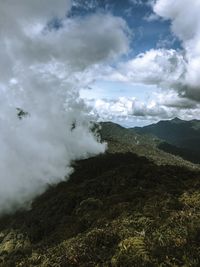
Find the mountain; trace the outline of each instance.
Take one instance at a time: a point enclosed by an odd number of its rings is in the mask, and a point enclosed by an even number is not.
[[[73,162],[74,172],[69,179],[55,186],[50,186],[45,193],[33,201],[32,206],[27,210],[21,210],[11,215],[5,215],[0,218],[0,267],[6,267],[52,267],[56,266],[63,267],[140,267],[178,266],[200,266],[200,256],[199,252],[200,242],[199,236],[200,230],[200,171],[199,167],[180,158],[164,152],[157,148],[158,138],[140,135],[133,131],[112,123],[101,123],[101,137],[108,142],[108,149],[106,153],[89,159]]]
[[[200,163],[200,121],[198,120],[185,121],[178,118],[167,121],[161,121],[155,124],[150,125],[143,127],[137,127],[133,128],[133,131],[139,134],[149,134],[154,136],[165,141],[165,142],[160,145],[160,148],[167,152],[174,153],[181,156],[186,159],[191,161],[195,163]]]
[[[128,129],[121,126],[117,124],[110,122],[102,122],[100,134],[102,139],[108,142],[108,151],[113,152],[118,151],[122,152],[127,151],[135,153],[140,156],[145,156],[150,160],[154,160],[155,164],[162,165],[171,164],[169,165],[187,166],[193,168],[197,167],[188,161],[195,163],[199,163],[197,158],[195,152],[184,149],[178,149],[177,147],[166,142],[156,136],[138,131],[144,128],[132,128]]]

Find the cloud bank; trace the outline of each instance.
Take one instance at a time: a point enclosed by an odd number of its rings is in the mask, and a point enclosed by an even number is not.
[[[199,18],[200,3],[198,0],[194,0],[192,3],[188,0],[181,1],[181,0],[174,1],[170,0],[158,0],[154,7],[154,11],[160,16],[166,19],[171,19],[171,27],[174,34],[181,40],[185,55],[186,67],[186,71],[184,74],[184,79],[182,84],[182,88],[179,89],[185,97],[191,98],[195,100],[200,101],[200,78],[199,74],[200,64],[200,16]]]
[[[27,204],[36,196],[44,191],[48,185],[57,183],[70,175],[72,171],[71,164],[73,160],[79,159],[104,152],[105,144],[99,143],[90,130],[90,119],[87,108],[79,97],[79,88],[81,84],[80,75],[84,81],[84,73],[96,66],[112,60],[117,56],[127,52],[128,48],[127,26],[123,20],[112,15],[98,14],[81,18],[70,18],[66,16],[71,7],[71,2],[64,0],[55,1],[51,0],[19,0],[14,2],[10,0],[6,1],[0,0],[1,7],[0,12],[0,36],[1,40],[0,47],[0,127],[0,168],[1,172],[0,181],[0,213],[11,211]],[[20,109],[26,112],[26,116],[19,116]],[[59,27],[55,26],[55,21],[59,21]]]
[[[154,13],[153,14],[157,18],[170,21],[172,34],[180,40],[182,47],[175,49],[159,48],[151,49],[128,60],[118,64],[116,68],[107,69],[107,80],[124,82],[124,87],[127,83],[136,85],[143,84],[147,86],[156,85],[159,91],[160,98],[155,97],[156,104],[149,109],[146,107],[142,108],[142,101],[140,101],[140,110],[124,107],[122,113],[132,114],[139,117],[144,116],[144,117],[153,116],[158,120],[162,118],[170,118],[174,116],[179,116],[185,119],[192,118],[192,114],[198,118],[197,114],[200,112],[199,106],[200,100],[200,18],[199,14],[200,6],[200,0],[194,0],[192,3],[188,0],[157,0],[151,2]],[[115,109],[115,116],[121,116],[118,111],[118,107],[122,105],[121,100],[114,100],[109,103],[109,99],[105,102],[102,98],[102,110],[110,111],[110,118]],[[95,102],[94,108],[97,112],[99,101]],[[165,99],[165,103],[161,103],[159,99]],[[127,106],[130,100],[127,99]],[[102,115],[103,111],[99,111]]]
[[[150,100],[142,101],[134,97],[121,97],[117,99],[90,99],[86,100],[87,105],[93,108],[91,112],[97,116],[99,116],[99,120],[108,121],[114,121],[124,125],[132,126],[136,126],[138,122],[147,124],[150,122],[158,121],[162,119],[165,120],[172,119],[178,115],[180,118],[188,120],[196,118],[197,120],[199,117],[200,104],[198,104],[194,101],[179,97],[177,93],[172,90],[165,93],[161,92],[159,93],[155,93]],[[177,114],[177,110],[179,111]]]
[[[164,84],[164,87],[172,88],[177,91],[178,91],[180,96],[198,101],[200,101],[200,77],[199,73],[200,65],[200,16],[199,18],[200,3],[198,0],[194,0],[192,3],[188,0],[179,0],[175,1],[171,0],[157,0],[153,7],[155,14],[163,18],[171,21],[171,31],[177,36],[181,42],[183,47],[182,51],[165,49],[161,50],[155,50],[149,51],[140,56],[136,59],[126,65],[132,73],[132,77],[137,77],[141,81],[152,83],[152,78],[154,83],[162,87]],[[147,70],[145,75],[145,63],[149,64],[149,71]],[[138,75],[137,71],[141,71],[141,75]],[[153,76],[152,71],[157,72]]]

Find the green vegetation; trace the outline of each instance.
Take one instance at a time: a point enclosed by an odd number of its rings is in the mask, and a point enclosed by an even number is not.
[[[198,167],[175,157],[175,164],[167,163],[170,156],[162,151],[160,155],[155,152],[151,160],[133,153],[135,145],[120,142],[113,139],[109,141],[109,148],[107,153],[103,155],[74,163],[75,170],[69,181],[63,182],[56,186],[50,187],[46,193],[35,199],[30,210],[24,211],[19,211],[13,215],[5,216],[0,220],[0,267],[25,267],[29,266],[54,267],[152,267],[183,266],[187,267],[200,266],[200,171]],[[161,157],[160,164],[155,164],[156,157]],[[151,149],[148,155],[152,154]]]
[[[176,155],[179,155],[185,159],[191,161],[195,163],[200,163],[200,149],[199,151],[200,143],[200,121],[198,120],[185,121],[177,118],[167,121],[161,121],[155,124],[149,125],[141,128],[139,127],[132,129],[139,134],[150,134],[155,136],[165,141],[159,148],[164,150],[164,151],[172,153]]]
[[[110,122],[102,122],[101,125],[101,129],[100,133],[101,137],[109,143],[109,152],[113,153],[117,152],[121,152],[125,153],[128,151],[136,154],[140,156],[144,156],[149,159],[154,161],[155,164],[160,165],[169,165],[186,166],[193,169],[197,168],[197,164],[199,161],[198,153],[187,149],[182,149],[175,146],[167,143],[157,137],[150,134],[141,133],[137,133],[138,129],[134,129],[130,128],[128,129],[124,128],[117,124]],[[141,130],[144,128],[138,128]],[[196,164],[192,164],[192,162]]]

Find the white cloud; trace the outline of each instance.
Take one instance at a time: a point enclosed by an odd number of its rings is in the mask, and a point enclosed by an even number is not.
[[[98,14],[80,19],[70,19],[64,16],[71,5],[70,1],[61,0],[57,1],[43,0],[27,1],[19,1],[15,2],[0,0],[1,5],[0,14],[0,35],[1,39],[0,50],[0,111],[0,168],[1,172],[0,183],[0,213],[21,206],[43,191],[48,185],[59,182],[71,173],[71,161],[103,152],[106,144],[100,144],[90,131],[90,119],[87,108],[79,98],[79,87],[91,79],[87,74],[95,66],[102,63],[109,62],[119,55],[126,53],[128,48],[127,27],[123,20],[113,16]],[[56,30],[47,27],[47,23],[56,16],[62,19],[62,27]],[[17,108],[21,108],[29,114],[20,120],[17,116]],[[73,130],[72,124],[76,126]]]
[[[152,18],[170,19],[171,21],[172,34],[178,37],[182,44],[182,49],[167,49],[169,40],[166,39],[158,44],[164,48],[152,49],[131,59],[126,62],[121,63],[115,68],[105,68],[101,79],[124,82],[124,86],[128,83],[136,84],[140,83],[148,85],[155,85],[159,88],[164,89],[160,95],[160,99],[157,95],[154,100],[155,104],[150,109],[140,103],[138,109],[132,109],[132,116],[146,115],[159,118],[169,118],[173,116],[182,116],[182,118],[189,118],[196,117],[199,111],[200,93],[200,16],[199,18],[200,3],[198,0],[194,0],[192,5],[190,0],[180,0],[176,1],[168,0],[159,0],[155,1],[150,1],[154,9],[154,15]],[[103,117],[106,117],[106,113],[118,116],[130,116],[131,112],[129,108],[122,101],[112,102],[102,100],[99,102],[95,103],[96,110],[100,112]],[[101,108],[98,107],[101,103]]]
[[[149,116],[153,117],[160,116],[164,113],[166,116],[166,112],[162,109],[157,107],[155,103],[151,101],[151,102],[148,103],[140,101],[135,98],[129,98],[121,97],[118,99],[112,100],[108,99],[104,99],[88,100],[88,105],[91,105],[93,108],[93,112],[99,115],[101,119],[106,120],[117,117],[120,118],[126,118],[130,116],[133,117],[133,116],[142,117]]]
[[[200,65],[200,19],[199,15],[200,5],[200,0],[194,0],[191,5],[191,1],[187,0],[179,0],[175,1],[169,0],[158,0],[154,7],[154,11],[159,15],[167,19],[170,19],[172,23],[172,30],[177,37],[181,40],[185,52],[185,56],[187,64],[187,70],[185,74],[185,80],[183,88],[181,89],[185,95],[187,97],[196,99],[200,101],[200,77],[199,73]]]
[[[171,50],[161,49],[153,49],[139,55],[135,58],[119,65],[117,70],[111,73],[110,78],[113,79],[129,82],[136,83],[154,84],[163,87],[168,87],[172,86],[177,83],[182,83],[183,75],[185,71],[186,65],[183,54],[179,53],[172,49]]]
[[[156,21],[160,19],[160,15],[159,17],[158,15],[154,13],[150,13],[150,14],[145,15],[143,19],[148,22],[151,22]]]
[[[130,122],[130,127],[137,119],[137,124],[147,124],[151,122],[155,122],[161,119],[171,119],[175,117],[179,117],[186,120],[193,118],[198,118],[200,111],[200,104],[197,103],[191,100],[184,99],[179,97],[178,94],[173,91],[170,91],[165,93],[162,92],[156,93],[147,101],[142,101],[138,99],[134,98],[121,97],[117,99],[87,99],[86,101],[88,106],[92,108],[92,113],[99,116],[99,120],[110,121],[114,121],[119,122],[123,124],[124,120],[126,125],[128,120]]]
[[[0,67],[0,76],[2,80],[12,75],[16,65],[15,63],[26,65],[41,63],[47,63],[53,60],[58,60],[66,64],[71,69],[82,70],[90,65],[99,63],[110,60],[128,51],[129,43],[127,35],[124,33],[128,31],[126,24],[122,19],[109,15],[96,14],[82,19],[66,19],[63,23],[63,27],[58,30],[46,30],[44,33],[44,25],[40,24],[34,24],[29,27],[25,31],[13,36],[3,36],[1,45],[2,47],[0,54],[2,61],[6,63]]]
[[[124,63],[118,65],[115,70],[110,70],[109,79],[122,81],[132,83],[154,84],[161,88],[168,89],[173,89],[178,92],[180,96],[200,102],[200,24],[200,15],[199,17],[200,4],[199,0],[195,0],[192,2],[188,0],[179,0],[175,1],[171,0],[158,0],[154,2],[154,8],[155,16],[159,16],[162,18],[171,20],[171,26],[173,34],[177,36],[182,43],[182,50],[166,49],[167,48],[152,49],[131,59]]]
[[[1,28],[6,28],[10,31],[13,31],[13,28],[14,27],[18,27],[22,25],[31,23],[36,23],[41,22],[46,23],[54,17],[64,17],[71,8],[71,0],[56,0],[58,1],[50,0],[37,0],[33,1],[29,0],[20,0],[16,1],[8,0],[5,1],[1,0],[1,16],[0,20]],[[16,23],[12,25],[13,27],[10,28],[10,23]]]
[[[179,111],[186,109],[191,110],[195,110],[193,109],[199,108],[199,103],[193,100],[181,97],[173,90],[166,90],[168,91],[164,92],[155,93],[155,102],[156,100],[158,104],[161,105],[171,108],[175,108],[177,109],[177,113],[178,115]]]

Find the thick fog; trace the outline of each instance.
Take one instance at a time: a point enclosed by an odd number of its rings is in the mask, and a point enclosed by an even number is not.
[[[71,163],[74,160],[85,158],[105,151],[106,145],[99,142],[90,130],[91,126],[88,111],[79,97],[79,87],[88,85],[83,74],[98,64],[103,64],[114,59],[116,55],[126,53],[128,46],[128,39],[126,33],[126,25],[123,20],[111,15],[97,14],[81,18],[71,18],[67,16],[71,6],[70,1],[60,0],[55,1],[49,0],[18,0],[14,1],[8,0],[0,0],[0,105],[0,213],[12,211],[19,207],[26,207],[34,197],[40,194],[51,184],[55,184],[69,176],[72,172]],[[60,25],[55,26],[55,22]]]

